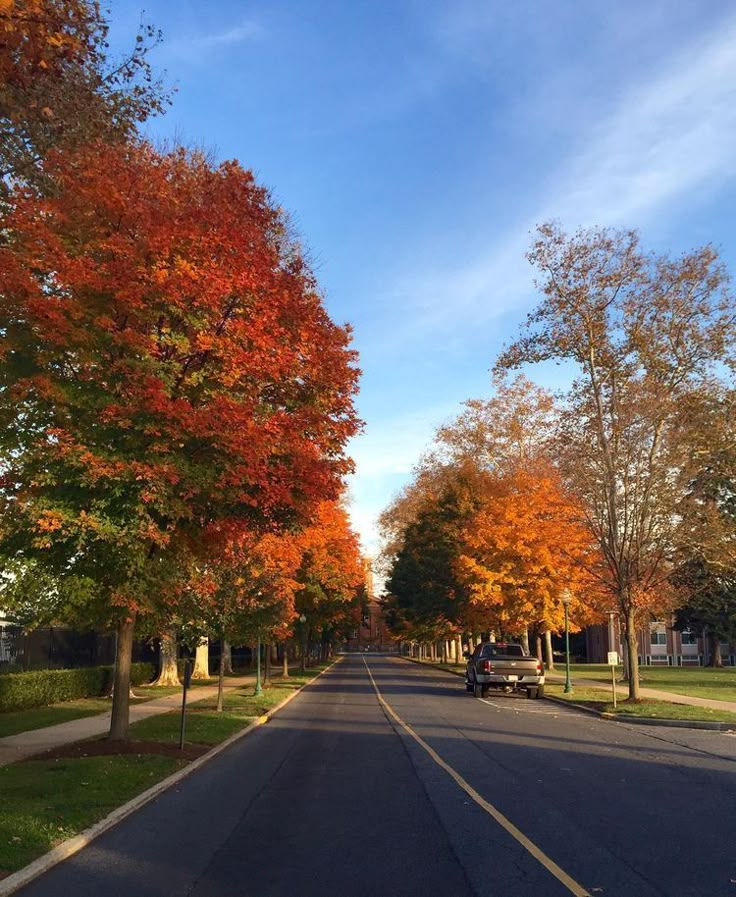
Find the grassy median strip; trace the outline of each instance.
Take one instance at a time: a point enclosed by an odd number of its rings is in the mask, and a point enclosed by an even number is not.
[[[75,835],[132,797],[172,772],[185,762],[166,757],[130,754],[123,756],[41,760],[31,760],[0,768],[0,789],[4,809],[0,815],[0,874],[17,870],[62,841]]]
[[[217,714],[215,698],[195,704],[187,712],[185,757],[178,753],[179,714],[175,712],[163,714],[130,725],[130,743],[110,754],[111,745],[104,740],[78,743],[44,756],[0,768],[0,792],[2,799],[0,818],[0,877],[21,868],[59,843],[77,834],[122,804],[241,729],[278,704],[292,692],[319,674],[325,664],[285,679],[274,679],[258,698],[254,696],[252,684],[226,691],[223,712]]]
[[[618,697],[616,710],[613,705],[610,692],[603,689],[579,687],[573,684],[573,694],[564,694],[563,684],[548,682],[545,687],[546,694],[594,709],[601,712],[615,714],[619,717],[640,717],[660,719],[673,719],[695,721],[736,723],[736,714],[720,710],[649,699],[643,699],[636,703],[630,703],[622,696]]]

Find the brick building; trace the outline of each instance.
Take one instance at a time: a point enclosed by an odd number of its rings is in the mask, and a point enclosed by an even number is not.
[[[374,577],[370,558],[364,558],[365,582],[367,597],[367,605],[360,622],[347,641],[347,649],[351,651],[391,651],[396,650],[396,643],[390,638],[383,616],[383,605],[375,596]]]
[[[696,666],[708,665],[710,661],[710,650],[708,639],[687,630],[681,632],[673,628],[670,620],[652,621],[648,627],[640,629],[637,635],[639,661],[641,665]],[[612,615],[609,623],[587,627],[585,631],[585,639],[587,659],[591,663],[606,663],[608,650],[617,650],[620,656],[622,652],[621,643],[622,635],[617,624],[617,615]],[[722,664],[736,666],[736,646],[721,642]]]

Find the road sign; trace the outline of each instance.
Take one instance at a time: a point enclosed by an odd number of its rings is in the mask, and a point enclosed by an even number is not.
[[[609,651],[607,656],[608,656],[607,662],[609,666],[615,666],[619,664],[618,653],[615,651]]]

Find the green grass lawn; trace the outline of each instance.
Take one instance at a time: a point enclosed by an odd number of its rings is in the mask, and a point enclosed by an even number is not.
[[[181,694],[182,686],[165,686],[146,685],[142,686],[135,686],[132,690],[134,694],[149,699],[163,697],[174,694]],[[192,680],[190,687],[190,691],[204,687],[210,687],[217,684],[217,678],[211,678],[204,680]]]
[[[186,763],[175,756],[156,756],[146,752],[146,742],[178,743],[180,714],[172,711],[131,725],[130,735],[132,742],[141,741],[140,752],[116,755],[29,760],[0,768],[0,793],[2,797],[2,809],[0,813],[0,875],[19,869],[60,842],[75,835],[123,803]],[[225,691],[224,712],[217,714],[215,698],[196,703],[187,713],[185,740],[189,743],[215,745],[246,726],[318,674],[329,663],[299,674],[285,680],[273,679],[270,686],[257,699],[253,694],[253,686],[243,686]],[[57,710],[58,706],[42,710]]]
[[[3,796],[3,809],[0,815],[0,871],[11,872],[19,869],[60,842],[78,833],[132,797],[175,770],[182,762],[168,757],[127,755],[116,757],[95,757],[48,761],[34,760],[0,768],[0,792]]]
[[[573,692],[569,695],[564,694],[562,683],[548,683],[545,687],[546,694],[608,713],[614,713],[622,717],[629,716],[648,717],[662,719],[674,719],[736,723],[736,714],[725,711],[679,704],[663,701],[645,699],[635,704],[631,704],[621,697],[617,701],[617,707],[615,711],[611,698],[611,692],[603,689],[578,687],[573,683]]]
[[[691,696],[729,701],[736,701],[736,667],[715,668],[701,667],[646,667],[640,667],[641,684],[645,687]],[[571,669],[573,677],[577,676],[585,679],[610,681],[610,666],[595,664],[572,664]],[[557,663],[555,673],[564,675],[564,664]],[[620,677],[622,670],[618,666],[616,674]]]
[[[318,668],[305,675],[290,676],[287,680],[273,679],[269,688],[264,689],[262,696],[254,697],[253,686],[249,685],[225,690],[222,714],[216,711],[216,696],[198,702],[187,711],[185,729],[185,741],[198,744],[216,744],[228,737],[278,704],[290,693],[303,685],[318,673]],[[167,743],[178,742],[180,727],[180,711],[173,711],[132,724],[130,728],[131,738],[136,739],[161,741]]]

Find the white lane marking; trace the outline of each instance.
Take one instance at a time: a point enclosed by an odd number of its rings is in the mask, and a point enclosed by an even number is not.
[[[541,715],[559,715],[559,711],[555,710],[550,710],[534,707],[518,706],[514,706],[510,704],[498,704],[483,698],[479,698],[478,700],[497,709],[511,711],[517,713],[529,713]]]
[[[379,702],[387,714],[419,744],[429,755],[459,786],[467,795],[487,813],[519,843],[562,884],[576,897],[591,897],[590,892],[577,882],[562,869],[495,807],[483,797],[420,736],[402,719],[385,699],[379,689],[365,658],[362,657],[365,667]]]

